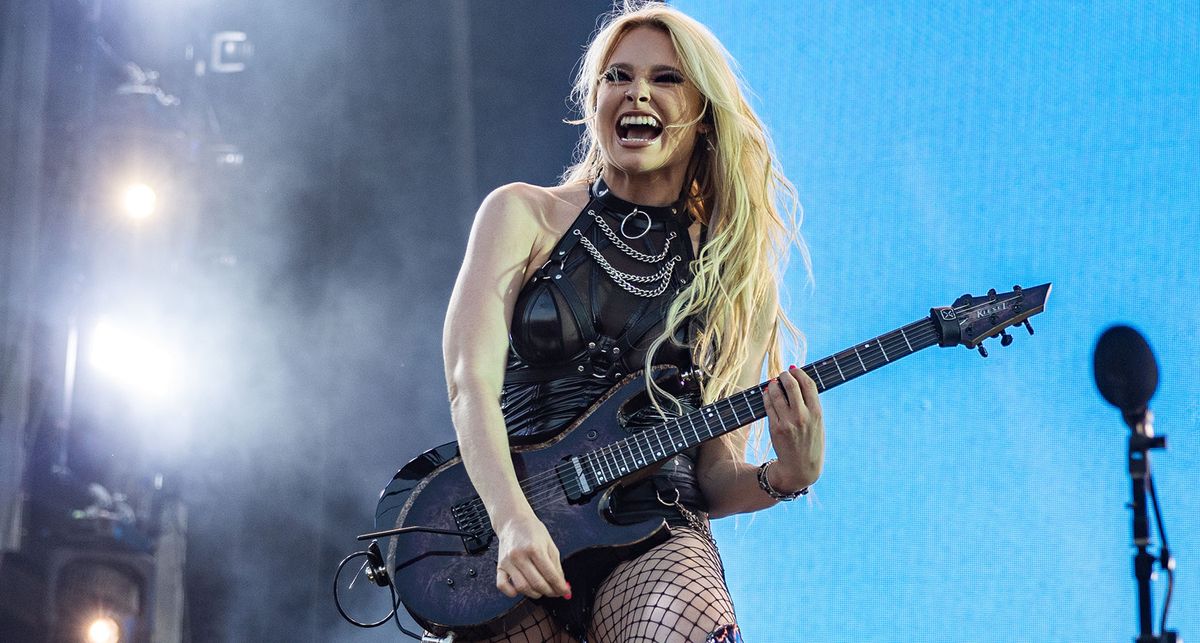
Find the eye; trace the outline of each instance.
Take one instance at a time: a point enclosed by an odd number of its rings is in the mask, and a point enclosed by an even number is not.
[[[654,81],[658,83],[673,84],[679,84],[685,82],[684,76],[676,72],[663,72],[654,77]]]
[[[602,80],[610,83],[627,82],[630,80],[630,75],[625,71],[615,67],[607,70],[602,76]]]

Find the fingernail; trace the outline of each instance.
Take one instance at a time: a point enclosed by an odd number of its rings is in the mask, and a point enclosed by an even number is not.
[[[567,600],[571,600],[572,598],[572,594],[573,593],[569,592],[565,594],[564,595],[564,599]]]
[[[794,370],[797,368],[794,364],[789,366],[789,370]]]

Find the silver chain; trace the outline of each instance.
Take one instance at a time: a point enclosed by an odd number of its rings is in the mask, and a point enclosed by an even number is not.
[[[675,238],[676,233],[672,231],[667,236],[663,251],[657,255],[651,255],[637,251],[622,240],[617,235],[606,223],[601,215],[597,214],[593,211],[589,210],[589,214],[591,214],[604,234],[626,255],[639,261],[646,263],[656,263],[663,260],[666,256],[669,250],[670,242]]]
[[[578,235],[584,247],[593,258],[617,285],[634,295],[647,298],[653,298],[662,294],[667,289],[675,264],[681,259],[677,254],[668,261],[655,273],[651,275],[636,275],[620,271],[613,267],[587,237],[582,235],[579,230],[573,230],[574,234]],[[652,290],[638,287],[633,283],[651,283],[661,280],[658,286]]]

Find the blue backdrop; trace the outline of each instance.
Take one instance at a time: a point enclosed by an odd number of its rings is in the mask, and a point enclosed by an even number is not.
[[[826,3],[680,0],[676,5],[710,26],[739,62],[806,211],[802,230],[812,251],[816,287],[808,288],[796,260],[789,275],[790,311],[810,339],[809,362],[909,322],[962,294],[1055,282],[1047,310],[1007,349],[993,342],[988,360],[962,348],[928,350],[823,395],[828,431],[827,467],[810,500],[718,523],[717,530],[743,627],[749,641],[1131,641],[1137,633],[1124,425],[1095,391],[1091,371],[1092,346],[1105,326],[1122,321],[1141,329],[1157,353],[1161,375],[1153,410],[1171,448],[1153,456],[1156,479],[1179,572],[1169,626],[1200,638],[1200,399],[1198,379],[1200,200],[1200,4],[1190,2],[950,2]],[[1166,583],[1155,582],[1156,613]]]

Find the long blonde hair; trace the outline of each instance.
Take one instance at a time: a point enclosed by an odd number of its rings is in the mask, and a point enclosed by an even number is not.
[[[788,319],[778,296],[778,275],[783,272],[791,243],[796,245],[808,269],[808,255],[797,229],[800,212],[795,190],[777,165],[766,128],[748,103],[728,52],[705,26],[676,9],[659,2],[629,2],[609,15],[584,53],[572,95],[586,128],[576,150],[576,162],[563,174],[562,183],[593,182],[605,167],[597,139],[596,92],[606,62],[622,37],[637,26],[652,26],[668,33],[687,78],[696,85],[707,104],[701,119],[709,131],[697,141],[684,184],[686,205],[693,218],[709,226],[709,239],[692,265],[693,280],[669,307],[664,333],[655,339],[647,353],[647,368],[662,342],[673,341],[674,331],[691,319],[701,320],[692,347],[693,361],[706,375],[702,399],[706,404],[735,392],[744,362],[751,358],[749,340],[751,333],[769,322],[768,369],[773,374],[783,369],[782,339],[792,339],[795,350],[802,350],[803,337]],[[773,302],[775,310],[758,310],[768,302]]]

